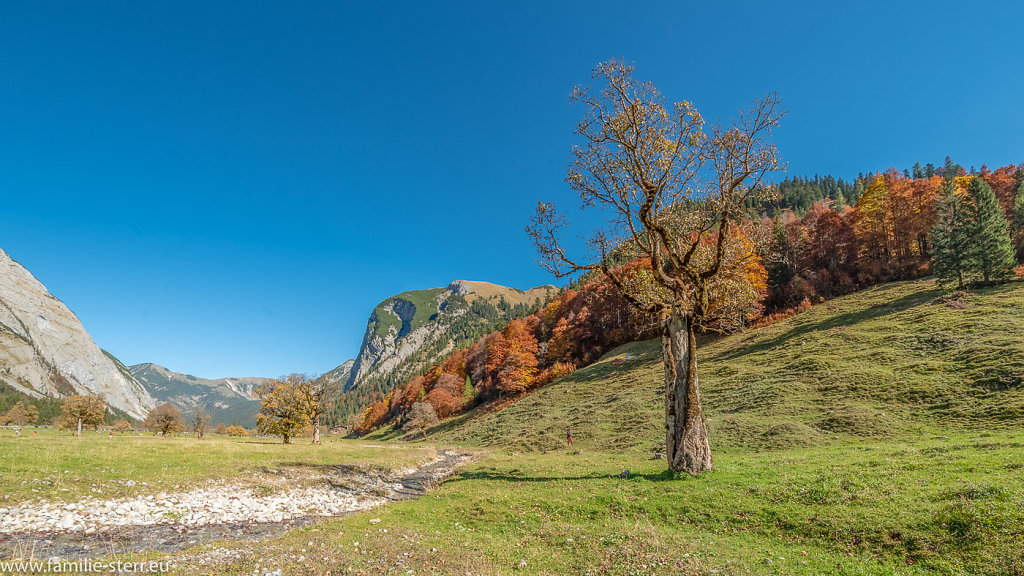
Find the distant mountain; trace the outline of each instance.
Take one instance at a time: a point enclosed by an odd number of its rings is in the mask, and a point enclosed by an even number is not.
[[[351,393],[346,403],[351,406],[341,412],[355,413],[363,402],[352,400],[354,396],[365,397],[376,392],[387,393],[396,385],[421,372],[456,348],[467,346],[482,336],[499,328],[512,319],[527,315],[548,302],[559,290],[553,286],[541,286],[525,291],[486,282],[457,280],[445,287],[405,292],[384,300],[371,313],[357,358],[331,371],[340,374],[349,372],[344,389]]]
[[[129,371],[159,403],[170,402],[185,414],[197,406],[201,406],[211,414],[213,424],[223,423],[227,424],[238,423],[248,426],[254,425],[254,415],[259,411],[259,403],[255,395],[255,388],[269,379],[257,377],[206,379],[175,372],[154,363],[145,363],[127,367]]]
[[[341,383],[341,387],[344,388],[350,380],[352,369],[355,364],[355,360],[349,360],[320,376],[320,379],[327,379],[333,383]]]
[[[45,396],[58,398],[78,394],[102,394],[110,405],[138,419],[144,418],[156,402],[123,365],[96,345],[75,315],[22,266],[0,249],[0,381],[21,392],[35,398]]]

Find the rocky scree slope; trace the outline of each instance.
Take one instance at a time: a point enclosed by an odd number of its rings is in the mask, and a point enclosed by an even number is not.
[[[109,404],[136,418],[142,419],[155,404],[155,400],[124,367],[95,344],[78,319],[64,303],[49,293],[43,284],[4,251],[0,249],[0,381],[32,397],[61,397],[78,394],[102,394]]]

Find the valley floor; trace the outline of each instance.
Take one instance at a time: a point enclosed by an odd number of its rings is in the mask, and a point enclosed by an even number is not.
[[[702,379],[716,470],[696,477],[672,477],[658,458],[663,427],[657,342],[633,343],[497,412],[483,407],[430,430],[430,445],[476,450],[477,461],[463,465],[448,481],[422,497],[339,518],[324,519],[259,543],[233,537],[178,552],[129,554],[122,559],[172,561],[171,574],[301,574],[614,575],[671,574],[1024,575],[1024,299],[1024,283],[990,288],[948,304],[944,292],[928,281],[893,284],[831,301],[778,324],[704,343],[701,353]],[[393,466],[435,452],[428,446],[391,441],[394,431],[383,430],[359,443],[271,448],[258,444],[202,448],[231,454],[231,475],[288,462],[387,459]],[[189,466],[161,469],[148,450],[174,450],[153,442],[99,458],[105,465],[90,468],[87,459],[74,462],[113,490],[127,461],[144,477],[178,483],[217,475],[190,455],[180,456]],[[0,487],[22,500],[32,497],[28,479],[59,471],[73,454],[60,459],[3,470]],[[561,438],[569,425],[579,441],[570,450]],[[88,490],[69,488],[69,501],[88,494]]]

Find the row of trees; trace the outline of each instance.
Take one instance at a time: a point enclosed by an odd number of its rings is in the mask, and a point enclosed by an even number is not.
[[[168,402],[152,409],[142,423],[143,428],[161,436],[168,436],[189,430],[202,440],[209,427],[211,416],[204,408],[198,406],[189,412],[187,421],[178,408]],[[62,410],[56,422],[59,429],[75,430],[79,437],[84,429],[96,429],[105,423],[108,410],[108,405],[101,395],[75,395],[63,399]],[[0,425],[21,427],[35,424],[39,418],[39,411],[31,402],[19,401],[0,417]],[[216,433],[234,436],[245,436],[249,434],[244,427],[237,425],[226,426],[223,422],[217,426]],[[116,419],[111,426],[111,430],[117,432],[127,432],[135,429],[127,419]]]
[[[829,197],[818,201],[801,217],[789,209],[769,218],[762,218],[762,226],[772,228],[772,241],[763,258],[769,273],[766,308],[770,311],[796,307],[805,300],[813,302],[843,294],[883,281],[917,278],[933,272],[940,280],[962,284],[972,281],[988,282],[1010,276],[1015,265],[1024,259],[1024,166],[1006,166],[993,171],[984,166],[974,177],[948,159],[943,168],[920,171],[932,175],[916,178],[892,169],[874,176],[855,206],[840,206]]]

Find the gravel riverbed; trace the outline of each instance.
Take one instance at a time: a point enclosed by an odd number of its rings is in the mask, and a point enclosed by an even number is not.
[[[0,509],[0,557],[15,557],[78,553],[97,546],[108,551],[176,550],[217,539],[269,537],[306,524],[317,518],[343,515],[372,508],[388,502],[417,497],[452,473],[469,456],[442,450],[434,460],[419,467],[398,470],[362,469],[342,466],[302,468],[264,472],[245,483],[221,483],[196,489],[111,500],[88,498],[74,503],[35,501]]]

